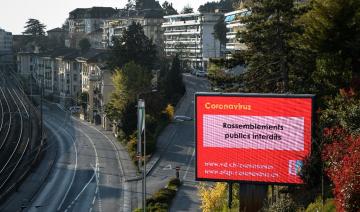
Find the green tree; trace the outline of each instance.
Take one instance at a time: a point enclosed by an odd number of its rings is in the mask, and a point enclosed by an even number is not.
[[[164,11],[165,15],[175,15],[179,13],[173,8],[173,4],[166,1],[162,4],[162,7]]]
[[[184,6],[184,7],[181,12],[181,14],[185,14],[192,13],[194,12],[193,8],[189,5],[188,5]]]
[[[141,65],[149,70],[152,70],[155,64],[157,57],[156,48],[152,41],[145,35],[142,26],[138,23],[133,22],[123,33],[120,37],[113,40],[114,44],[111,48],[111,53],[109,63],[112,68],[122,68],[127,62],[133,61],[137,64]]]
[[[26,23],[25,28],[24,26],[25,31],[22,33],[26,35],[39,36],[45,36],[45,30],[46,26],[40,22],[40,21],[36,19],[30,18]]]
[[[224,18],[224,16],[220,17],[216,24],[214,26],[214,37],[219,40],[222,45],[225,44],[226,44],[227,40],[226,36],[227,30]]]
[[[229,12],[235,10],[235,7],[238,2],[238,0],[221,0],[217,2],[213,1],[211,2],[207,2],[203,5],[200,5],[198,9],[199,12],[215,12],[216,9],[220,9],[223,11],[227,11]]]
[[[247,57],[246,61],[248,70],[245,77],[245,90],[253,92],[289,92],[289,84],[290,67],[293,55],[292,49],[288,42],[293,38],[292,34],[298,30],[294,23],[296,18],[297,10],[292,0],[274,0],[272,1],[256,1],[252,2],[247,5],[252,10],[251,15],[246,17],[242,20],[246,25],[246,30],[240,33],[241,41],[247,45],[248,49],[246,53]]]
[[[170,100],[171,102],[175,102],[181,97],[185,90],[185,88],[182,79],[181,69],[180,60],[178,56],[175,56],[172,61],[171,67],[166,76],[164,83],[165,84],[164,89],[166,98]]]
[[[124,111],[126,111],[130,104],[134,104],[136,102],[136,98],[137,94],[146,90],[151,86],[151,80],[152,76],[151,71],[141,66],[136,64],[132,61],[124,65],[123,69],[117,69],[113,75],[112,80],[114,84],[115,90],[112,94],[111,99],[109,103],[106,107],[106,112],[109,118],[113,120],[119,120],[125,115]]]
[[[78,46],[79,44],[79,47],[81,51],[82,52],[86,52],[90,49],[91,45],[89,40],[86,38],[84,38],[80,40]]]
[[[303,35],[299,37],[298,42],[304,51],[308,51],[308,55],[312,55],[311,61],[315,67],[311,73],[315,92],[322,96],[335,96],[341,88],[347,87],[360,88],[359,82],[360,64],[359,57],[360,59],[360,2],[356,0],[343,0],[339,1],[333,0],[312,0],[309,11],[301,17],[299,21],[304,27],[304,31]]]
[[[127,4],[125,5],[125,9],[128,10],[134,10],[136,5],[136,4],[135,0],[128,0]]]

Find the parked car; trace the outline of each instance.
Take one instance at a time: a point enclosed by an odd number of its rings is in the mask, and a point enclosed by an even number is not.
[[[197,71],[199,70],[196,69],[192,69],[191,72],[192,75],[196,75]]]
[[[81,109],[81,107],[79,106],[71,106],[70,108],[69,106],[69,111],[72,113],[79,113]]]
[[[201,77],[205,77],[206,76],[206,72],[201,70],[199,70],[196,72],[196,76]]]
[[[178,115],[174,117],[174,121],[180,121],[178,122],[187,121],[191,121],[192,119],[193,118],[186,116],[182,115]]]

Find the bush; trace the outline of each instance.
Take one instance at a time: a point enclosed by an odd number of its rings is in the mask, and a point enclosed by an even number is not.
[[[172,178],[168,183],[166,188],[163,188],[158,191],[154,194],[153,194],[151,198],[146,199],[147,211],[161,211],[168,211],[169,205],[175,196],[177,191],[177,188],[181,185],[180,180],[176,178]],[[134,211],[138,211],[141,209],[137,209]]]
[[[317,198],[315,202],[308,205],[306,212],[311,212],[315,211],[324,212],[335,212],[336,210],[335,206],[334,201],[333,199],[327,199],[323,207],[322,202],[322,200],[320,196],[319,198]]]
[[[165,114],[166,120],[172,120],[174,117],[175,111],[174,107],[170,104],[169,103],[163,112],[164,116]]]
[[[177,189],[181,184],[181,182],[179,178],[171,178],[168,184],[168,187],[175,187]]]
[[[271,212],[273,211],[280,212],[292,212],[297,210],[297,208],[296,204],[292,198],[287,195],[283,195],[276,199],[276,201],[268,206],[268,208],[265,208],[262,210]]]
[[[152,196],[154,197],[152,197],[155,202],[165,203],[169,204],[174,197],[175,197],[176,193],[176,191],[172,189],[167,188],[163,188],[161,189]]]
[[[156,204],[151,204],[147,206],[147,211],[152,212],[167,212],[168,210],[169,205],[165,203],[154,203]]]

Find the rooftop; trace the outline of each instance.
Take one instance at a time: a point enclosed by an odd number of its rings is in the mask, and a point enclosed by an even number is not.
[[[72,19],[95,18],[108,18],[115,14],[116,12],[116,10],[114,8],[110,7],[93,7],[91,8],[78,8],[74,10],[69,13],[69,18]]]

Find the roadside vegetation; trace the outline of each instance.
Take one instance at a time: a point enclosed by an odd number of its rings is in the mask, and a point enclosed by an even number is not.
[[[165,188],[162,188],[156,192],[151,197],[146,200],[146,211],[153,212],[164,212],[169,211],[170,205],[176,194],[178,190],[181,185],[181,183],[180,179],[176,178],[172,178],[168,183]],[[136,212],[140,212],[144,210],[139,208],[134,210]]]
[[[229,61],[213,61],[209,71],[210,79],[214,87],[218,86],[229,87],[235,82],[240,87],[230,90],[237,92],[273,93],[309,93],[316,94],[316,103],[318,107],[315,116],[316,123],[313,133],[312,153],[306,160],[301,172],[305,185],[292,187],[275,186],[276,191],[282,193],[276,199],[265,204],[263,211],[336,211],[360,211],[360,66],[360,1],[354,0],[313,0],[300,3],[292,0],[277,0],[273,1],[247,1],[239,6],[251,9],[251,15],[240,19],[246,24],[246,30],[238,33],[237,38],[249,48],[239,53],[238,62],[246,65],[246,72],[237,78],[227,76],[224,70],[229,67]],[[228,198],[221,195],[226,184],[209,188],[205,192],[203,188],[199,189],[203,209],[208,208],[206,202],[219,203],[210,207],[209,211],[220,210],[225,203],[219,204]],[[204,198],[207,191],[221,196],[212,200]]]
[[[150,157],[156,150],[156,140],[161,132],[173,118],[174,112],[174,107],[185,92],[182,78],[179,57],[174,57],[171,61],[160,57],[153,42],[146,37],[140,24],[134,23],[124,31],[121,37],[114,39],[114,45],[111,49],[111,55],[108,62],[114,71],[112,79],[116,90],[112,93],[111,100],[105,107],[106,114],[117,127],[117,132],[118,138],[127,148],[131,157],[135,164],[138,163],[136,150],[137,144],[137,111],[136,107],[138,98],[144,99],[146,107],[146,147],[147,157]]]

